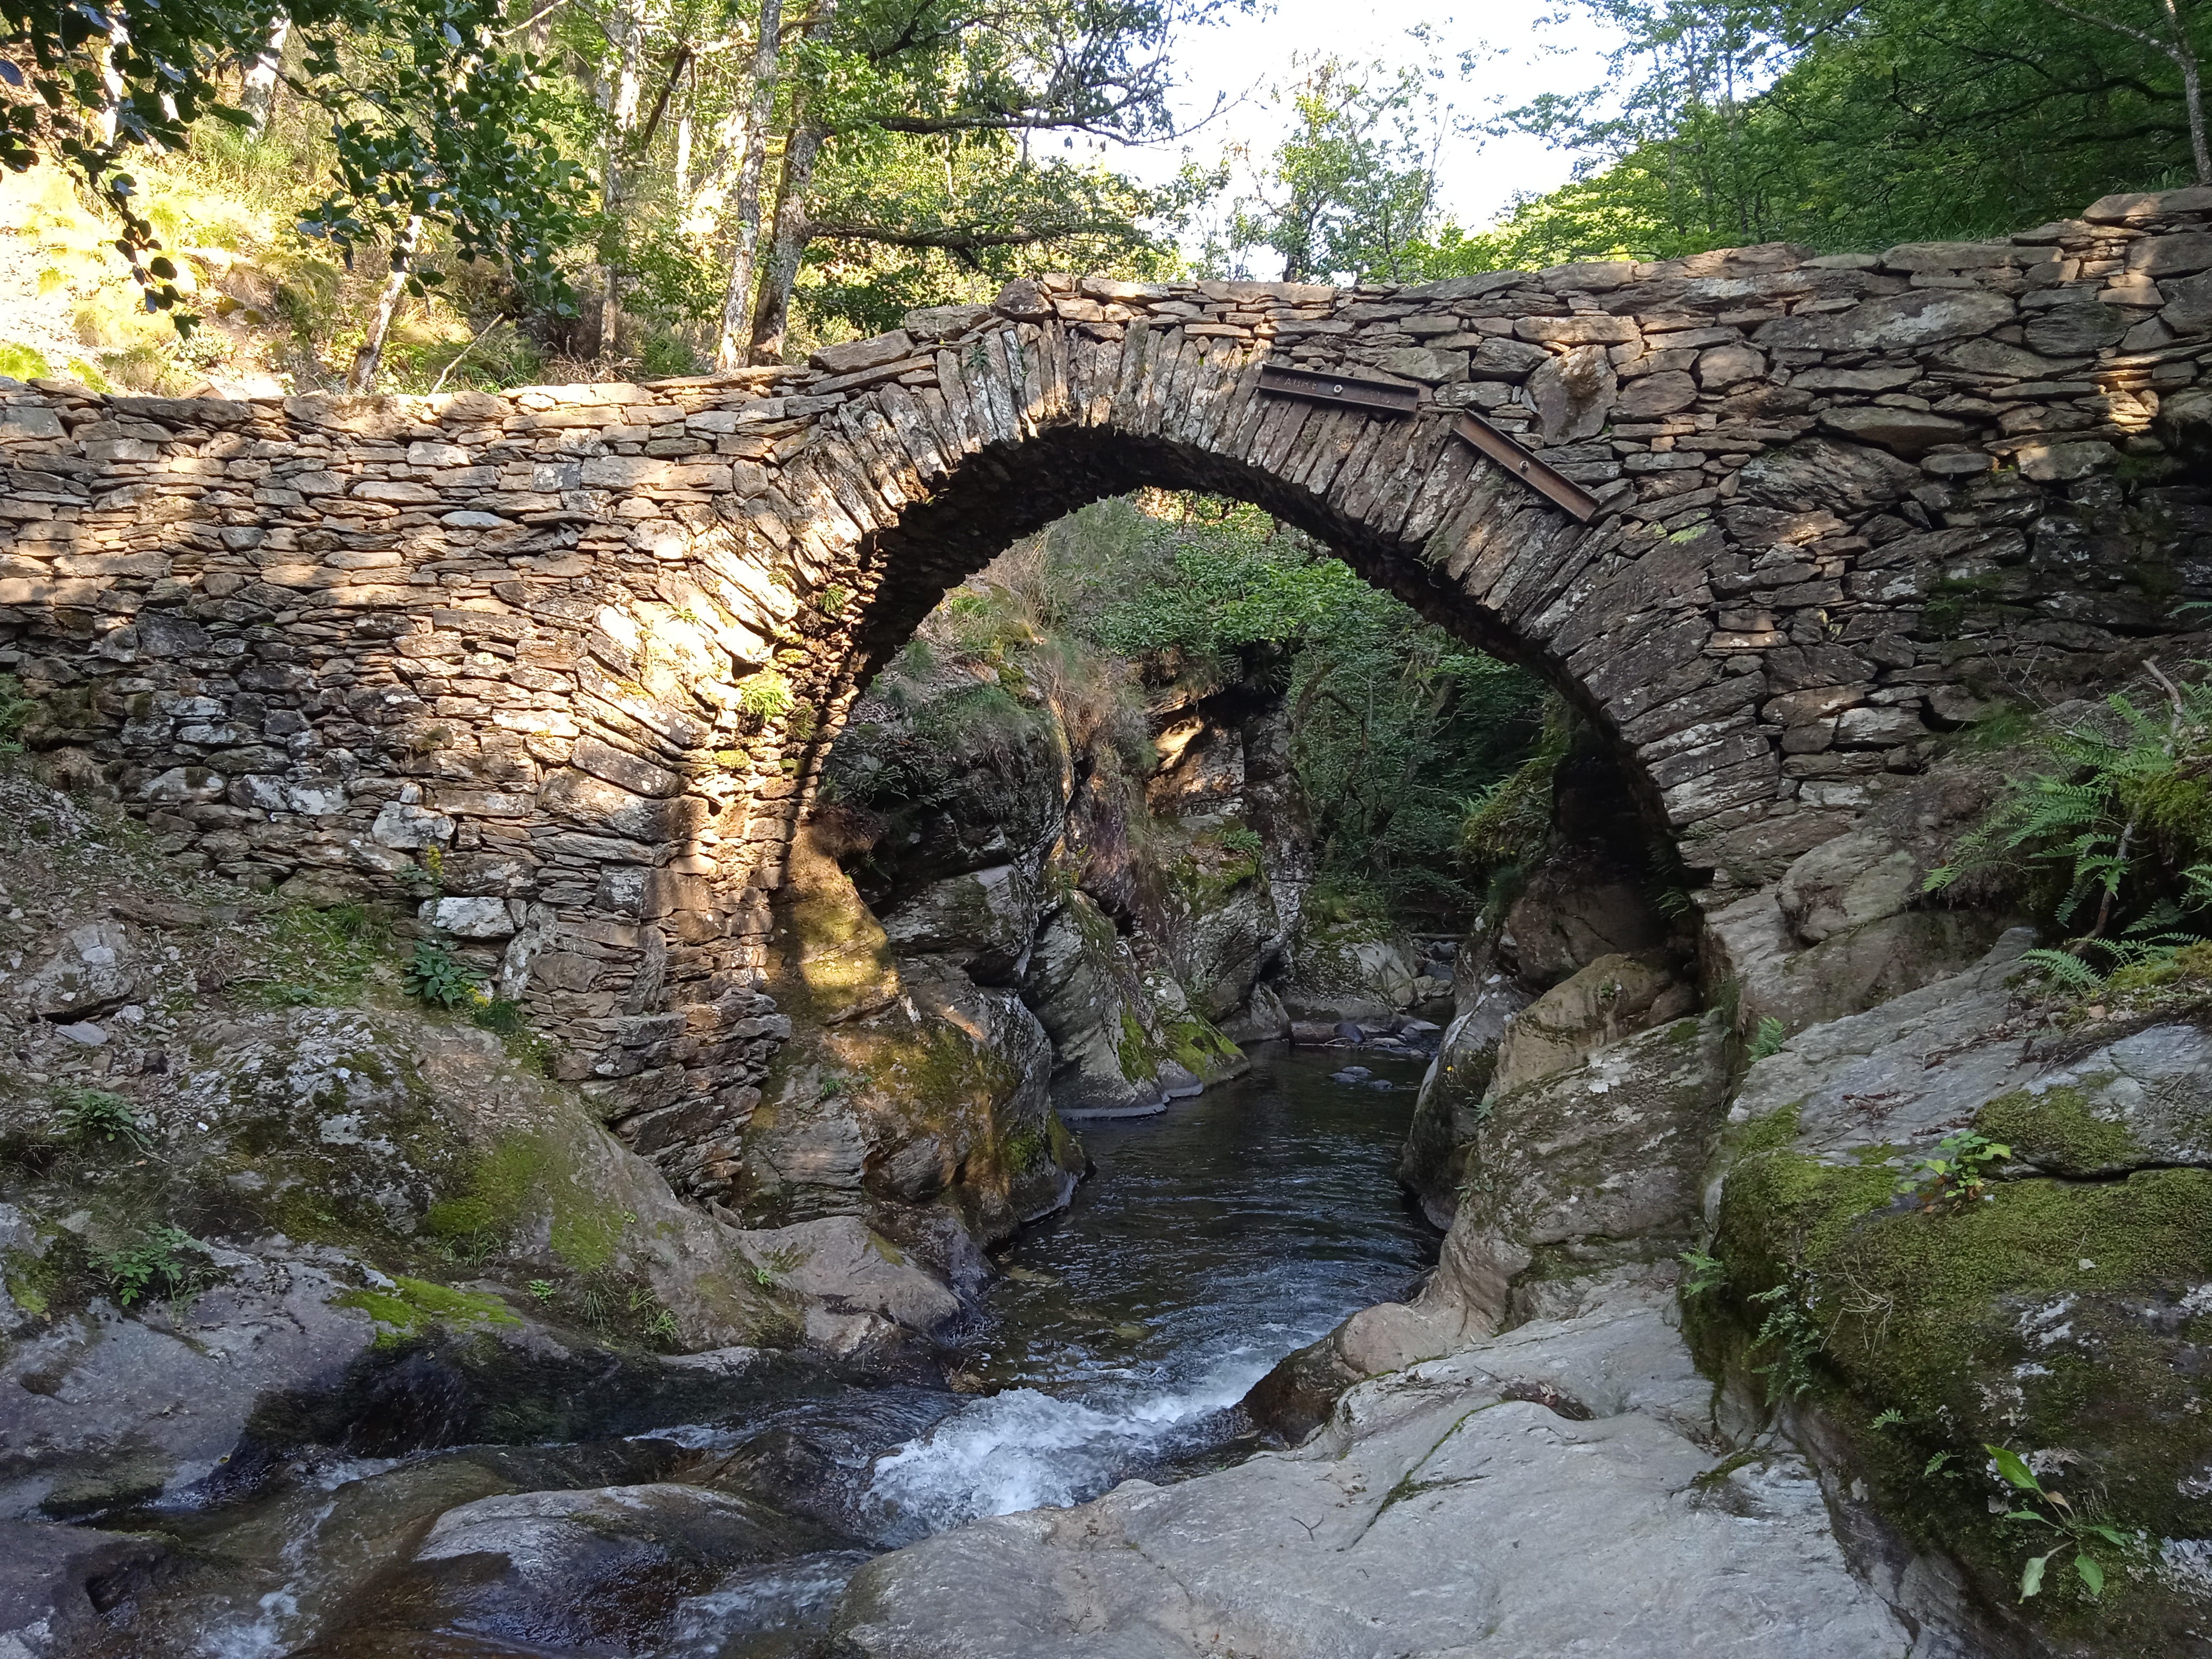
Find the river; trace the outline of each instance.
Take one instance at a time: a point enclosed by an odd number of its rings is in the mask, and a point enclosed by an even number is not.
[[[1085,1126],[1094,1170],[1065,1213],[1030,1231],[1006,1252],[980,1318],[947,1365],[954,1390],[900,1381],[806,1380],[750,1385],[698,1419],[592,1445],[453,1449],[380,1462],[301,1460],[278,1491],[239,1510],[168,1518],[205,1566],[137,1632],[147,1652],[205,1659],[398,1659],[399,1656],[626,1654],[658,1659],[781,1659],[809,1651],[850,1574],[872,1554],[977,1516],[1083,1501],[1132,1476],[1167,1480],[1252,1449],[1236,1402],[1280,1358],[1317,1338],[1357,1307],[1403,1295],[1435,1257],[1435,1237],[1402,1201],[1393,1174],[1420,1074],[1419,1062],[1368,1060],[1374,1081],[1339,1083],[1340,1055],[1263,1052],[1249,1073],[1150,1119]],[[793,1553],[724,1574],[710,1586],[589,1620],[607,1642],[530,1640],[466,1574],[376,1576],[375,1545],[417,1536],[440,1509],[488,1492],[584,1488],[640,1481],[686,1482],[764,1500],[817,1530]]]

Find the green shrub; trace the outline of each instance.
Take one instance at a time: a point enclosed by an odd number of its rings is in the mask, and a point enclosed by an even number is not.
[[[445,946],[433,941],[418,943],[404,970],[404,984],[408,993],[427,1006],[450,1009],[474,1006],[484,1000],[483,979]]]
[[[164,1224],[118,1250],[95,1252],[93,1263],[119,1305],[129,1307],[147,1297],[173,1299],[190,1296],[212,1280],[215,1270],[206,1246],[178,1227]]]
[[[2167,705],[2162,711],[2141,709],[2124,693],[2110,696],[2098,715],[2048,732],[2041,744],[2051,765],[2014,775],[1988,812],[1924,881],[1927,891],[1941,892],[1969,875],[1995,873],[2043,888],[2043,906],[2057,927],[2081,928],[2058,948],[2031,951],[2022,959],[2055,989],[2081,996],[2098,992],[2113,970],[2158,964],[2205,940],[2195,921],[2212,906],[2212,684],[2175,681],[2146,664]]]
[[[1919,1199],[1923,1210],[1953,1209],[1994,1197],[1988,1188],[1991,1168],[2012,1157],[2011,1146],[1992,1141],[1978,1132],[1964,1129],[1944,1138],[1936,1156],[1922,1159],[1899,1179],[1897,1191]]]
[[[81,1087],[64,1095],[54,1109],[53,1119],[60,1139],[78,1146],[121,1144],[142,1151],[150,1143],[147,1129],[133,1103],[109,1091]]]
[[[0,374],[23,380],[49,376],[52,371],[46,357],[34,349],[13,343],[0,343]]]

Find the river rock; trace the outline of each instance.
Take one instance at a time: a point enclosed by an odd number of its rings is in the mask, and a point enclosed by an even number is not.
[[[1051,1039],[1053,1055],[1051,1092],[1056,1109],[1063,1112],[1124,1111],[1157,1107],[1164,1099],[1158,1081],[1158,1060],[1163,1053],[1157,1014],[1127,943],[1090,895],[1078,890],[1048,916],[1039,935],[1023,981],[1022,993]]]
[[[2142,1651],[2184,1651],[2212,1590],[2187,1565],[2212,1553],[2212,1502],[2195,1472],[2212,1464],[2212,1407],[2192,1357],[2202,1333],[2194,1311],[2212,1296],[2212,1098],[2205,1086],[2212,1050],[2195,1018],[2160,1020],[2100,1040],[2092,1018],[2058,1036],[2014,991],[2030,933],[2016,929],[1973,968],[1855,1015],[1813,1026],[1750,1068],[1735,1102],[1705,1204],[1719,1275],[1700,1316],[1725,1343],[1752,1342],[1776,1317],[1820,1334],[1799,1359],[1760,1362],[1794,1367],[1801,1403],[1787,1407],[1826,1466],[1892,1515],[1916,1506],[1957,1562],[1949,1573],[1993,1607],[2011,1603],[2026,1552],[2000,1516],[2018,1504],[1976,1455],[1983,1444],[2005,1444],[2074,1487],[2090,1481],[2105,1513],[2124,1516],[2161,1565],[2116,1581],[2099,1611],[2100,1628],[2141,1631]],[[1948,1136],[1965,1130],[1995,1145],[1972,1190],[1947,1190],[1929,1164]],[[1722,1394],[1743,1413],[1768,1389],[1738,1360],[1727,1368]],[[1918,1474],[1941,1459],[1962,1461],[1958,1480],[1932,1485]]]
[[[362,1589],[344,1617],[302,1650],[303,1659],[357,1659],[402,1652],[576,1650],[607,1656],[658,1652],[680,1598],[705,1589],[730,1566],[777,1559],[830,1540],[816,1529],[742,1496],[684,1484],[655,1484],[498,1495],[461,1504],[440,1516],[409,1561]]]
[[[1820,1491],[1801,1458],[1783,1451],[1721,1462],[1707,1407],[1710,1391],[1671,1326],[1665,1291],[1624,1287],[1565,1320],[1536,1322],[1486,1345],[1356,1389],[1311,1443],[1168,1487],[1133,1480],[1091,1504],[976,1522],[877,1560],[854,1578],[834,1626],[838,1652],[869,1659],[1036,1659],[1265,1654],[1274,1659],[1390,1654],[1707,1653],[1746,1644],[1814,1659],[1917,1653],[1914,1632],[1851,1572],[1831,1530]]]
[[[890,947],[900,955],[937,954],[956,963],[979,984],[1004,984],[1018,975],[1026,959],[1041,906],[1034,882],[1020,866],[1008,864],[943,878],[913,891],[884,913],[883,924]]]
[[[155,1583],[169,1547],[158,1539],[21,1521],[0,1521],[0,1655],[8,1659],[62,1659],[86,1650],[106,1624],[126,1620],[133,1600]]]
[[[1581,969],[1516,1013],[1504,1025],[1489,1091],[1502,1098],[1525,1085],[1580,1064],[1597,1050],[1640,1030],[1680,1018],[1695,1006],[1694,992],[1662,964],[1622,955],[1607,955]]]

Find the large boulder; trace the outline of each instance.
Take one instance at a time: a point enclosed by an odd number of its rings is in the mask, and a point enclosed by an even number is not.
[[[1048,916],[1038,937],[1022,984],[1022,993],[1051,1039],[1053,1055],[1051,1094],[1058,1110],[1079,1113],[1125,1112],[1155,1109],[1165,1100],[1159,1070],[1167,1054],[1158,1012],[1127,942],[1091,896],[1078,890]]]
[[[1844,1485],[1856,1481],[1911,1544],[1948,1553],[1990,1607],[2010,1606],[2025,1563],[2051,1544],[2018,1510],[2064,1519],[2070,1512],[2008,1487],[1981,1448],[2003,1445],[2130,1545],[2085,1535],[2087,1553],[2108,1569],[2100,1597],[2074,1571],[2070,1550],[2053,1562],[2038,1608],[2071,1651],[2183,1651],[2212,1607],[2212,1586],[2197,1564],[2212,1558],[2212,1411],[2197,1359],[2212,1290],[2212,1041],[2197,1018],[2152,1014],[2054,1032],[2015,1000],[2022,929],[1968,971],[1803,1032],[1751,1068],[1735,1100],[1707,1206],[1722,1280],[1697,1304],[1698,1340],[1709,1364],[1747,1414],[1765,1401],[1790,1415]],[[1969,1160],[1972,1188],[1931,1167],[1970,1131],[1998,1149]]]
[[[919,1250],[942,1272],[962,1275],[972,1249],[932,1223],[931,1213],[956,1219],[968,1239],[989,1243],[1064,1204],[1084,1164],[1079,1147],[1054,1113],[1051,1094],[1052,1048],[1044,1029],[1014,991],[980,986],[951,957],[901,957],[836,858],[845,823],[824,814],[801,830],[774,907],[768,986],[793,1022],[744,1133],[741,1213],[765,1226],[836,1215],[860,1215]]]
[[[1671,1298],[1662,1285],[1623,1281],[1577,1311],[1357,1389],[1310,1444],[1165,1487],[1134,1480],[1088,1504],[979,1521],[878,1559],[854,1577],[835,1622],[836,1651],[860,1659],[937,1659],[952,1631],[965,1659],[1196,1659],[1231,1651],[1301,1659],[1372,1654],[1706,1653],[1750,1644],[1808,1659],[1920,1652],[1913,1630],[1850,1571],[1803,1459],[1779,1449],[1722,1455],[1709,1412],[1710,1389],[1671,1327]]]
[[[1465,1000],[1464,1008],[1449,1024],[1421,1083],[1397,1174],[1434,1225],[1448,1228],[1457,1208],[1457,1192],[1464,1178],[1464,1150],[1474,1142],[1504,1036],[1513,1018],[1534,1000],[1517,981],[1496,973],[1460,975],[1455,988]]]
[[[882,922],[890,947],[900,956],[937,955],[956,964],[979,984],[1000,985],[1012,981],[1025,963],[1042,908],[1037,884],[1020,865],[1006,864],[940,878],[910,891],[883,913]]]
[[[1437,1270],[1411,1304],[1383,1304],[1356,1313],[1327,1337],[1282,1361],[1248,1396],[1247,1408],[1267,1430],[1291,1439],[1323,1415],[1329,1401],[1356,1381],[1459,1349],[1516,1321],[1559,1311],[1592,1273],[1672,1260],[1697,1234],[1699,1178],[1708,1142],[1719,1121],[1728,1085],[1725,1022],[1717,1012],[1639,1030],[1633,1028],[1687,1006],[1687,990],[1652,969],[1622,959],[1593,966],[1505,1023],[1500,1052],[1514,1044],[1516,1026],[1544,1010],[1554,1016],[1526,1046],[1513,1079],[1495,1073],[1465,1118],[1468,1138],[1453,1148],[1444,1166],[1455,1177],[1455,1202]]]
[[[1990,948],[2008,920],[2001,908],[1934,903],[1924,896],[1925,877],[1936,860],[1933,836],[1869,826],[1824,841],[1790,861],[1778,881],[1713,911],[1707,920],[1720,970],[1737,985],[1741,1018],[1747,1030],[1771,1018],[1791,1031],[1856,1012],[1960,971]]]
[[[839,1540],[741,1496],[668,1481],[618,1486],[498,1494],[459,1504],[439,1516],[412,1554],[369,1583],[302,1652],[306,1659],[362,1659],[399,1652],[581,1650],[622,1656],[663,1651],[680,1599],[708,1589],[731,1570]]]

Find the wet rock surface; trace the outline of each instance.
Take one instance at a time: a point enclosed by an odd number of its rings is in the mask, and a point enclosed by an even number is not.
[[[1361,1653],[1700,1652],[1746,1643],[1837,1659],[1936,1651],[1852,1575],[1831,1532],[1819,1487],[1801,1458],[1783,1448],[1723,1460],[1707,1410],[1708,1388],[1673,1329],[1666,1291],[1625,1286],[1594,1295],[1586,1309],[1354,1389],[1310,1444],[1167,1488],[1133,1481],[1088,1505],[975,1522],[872,1563],[857,1576],[836,1617],[835,1651],[854,1656],[1213,1655],[1228,1650],[1294,1656]]]

